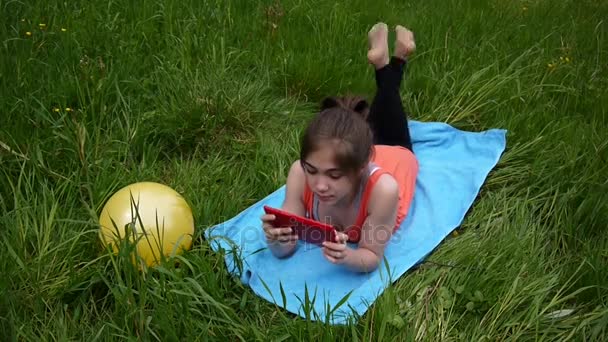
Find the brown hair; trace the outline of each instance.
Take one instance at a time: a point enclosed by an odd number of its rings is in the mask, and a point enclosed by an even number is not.
[[[335,161],[339,168],[352,175],[365,166],[371,156],[373,144],[372,132],[366,120],[369,110],[369,106],[365,98],[353,96],[327,97],[321,103],[321,110],[309,124],[305,131],[301,142],[300,161],[303,162],[309,154],[319,149],[323,143],[335,143],[336,160]]]

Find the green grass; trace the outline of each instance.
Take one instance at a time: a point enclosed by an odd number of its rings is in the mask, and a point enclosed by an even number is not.
[[[178,340],[210,339],[267,340],[532,340],[605,340],[608,336],[608,180],[608,69],[608,4],[601,1],[437,1],[219,1],[52,1],[32,3],[0,0],[0,275],[0,335],[5,340]],[[418,50],[412,59],[402,96],[414,120],[447,122],[465,130],[508,128],[508,147],[455,236],[449,237],[421,266],[402,277],[354,324],[337,328],[295,317],[258,297],[228,274],[221,255],[214,254],[201,236],[205,228],[233,216],[283,184],[290,164],[298,155],[298,137],[322,96],[352,92],[372,96],[374,87],[371,69],[365,62],[366,31],[377,20],[405,25],[415,30]],[[174,187],[191,202],[197,229],[194,248],[182,257],[182,268],[163,267],[142,276],[121,258],[104,253],[97,236],[96,219],[104,203],[119,187],[141,180],[159,181]],[[550,313],[563,309],[575,310],[564,318],[550,318]]]

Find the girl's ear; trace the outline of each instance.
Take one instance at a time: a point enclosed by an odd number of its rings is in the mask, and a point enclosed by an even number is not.
[[[367,170],[367,164],[359,170],[359,176],[362,177],[364,176]]]
[[[330,108],[337,107],[339,104],[336,98],[334,97],[327,97],[323,99],[321,103],[320,110],[322,111]]]

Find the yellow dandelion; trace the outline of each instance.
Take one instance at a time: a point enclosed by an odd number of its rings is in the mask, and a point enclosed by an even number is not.
[[[566,57],[565,60],[567,63],[570,63],[571,59],[568,57]]]
[[[66,32],[68,30],[65,28],[61,28],[62,33],[63,32]]]
[[[25,22],[25,19],[23,18],[22,17],[21,22]]]
[[[41,28],[45,28],[46,26],[46,24],[42,23],[40,23],[39,26]]]
[[[72,112],[73,111],[72,108],[68,107],[67,106],[65,110],[68,112]]]
[[[560,60],[563,61],[564,61],[564,57],[560,57]]]
[[[54,113],[55,112],[59,112],[61,110],[58,108],[53,108]]]
[[[30,36],[33,34],[29,31],[25,32],[26,36]]]

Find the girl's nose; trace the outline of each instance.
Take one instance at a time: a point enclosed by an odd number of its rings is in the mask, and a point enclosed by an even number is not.
[[[326,182],[320,181],[319,180],[316,184],[316,188],[317,192],[324,192],[328,190],[328,186]]]

